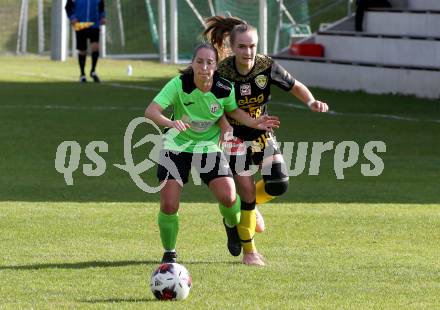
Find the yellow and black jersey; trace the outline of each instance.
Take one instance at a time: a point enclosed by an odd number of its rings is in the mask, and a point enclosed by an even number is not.
[[[219,65],[217,70],[220,75],[226,79],[234,83],[236,101],[238,106],[252,117],[257,118],[267,113],[267,104],[270,100],[271,95],[270,88],[272,84],[277,86],[286,91],[290,91],[296,80],[280,65],[268,56],[257,54],[254,66],[250,72],[245,76],[241,75],[236,68],[235,63],[235,56],[231,56],[223,60]],[[265,132],[247,127],[232,119],[227,119],[234,128],[234,135],[245,141],[251,141]]]

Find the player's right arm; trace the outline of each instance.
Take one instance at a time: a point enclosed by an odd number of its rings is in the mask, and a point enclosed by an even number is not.
[[[178,76],[169,81],[155,97],[151,103],[150,103],[145,112],[145,117],[152,120],[156,125],[171,128],[176,128],[179,132],[185,130],[190,127],[190,125],[180,120],[172,120],[164,115],[163,111],[169,107],[179,103],[180,101],[178,94],[179,90],[181,86],[178,82]]]
[[[158,104],[153,101],[154,102],[150,103],[145,112],[145,117],[152,120],[156,125],[170,128],[174,128],[178,130],[180,133],[180,131],[184,131],[189,128],[190,128],[190,125],[180,120],[174,120],[174,121],[163,115],[163,108]]]
[[[98,8],[99,17],[100,21],[100,25],[105,25],[106,23],[106,18],[105,5],[104,0],[100,0],[102,1],[99,1]]]
[[[256,119],[249,116],[250,115],[238,107],[237,109],[225,113],[230,117],[236,120],[242,124],[248,127],[261,130],[269,131],[275,128],[279,128],[280,123],[278,117],[274,116],[264,115]]]
[[[70,20],[72,25],[73,25],[78,22],[78,20],[74,14],[75,10],[75,2],[72,0],[67,0],[65,7],[66,12],[68,17]]]

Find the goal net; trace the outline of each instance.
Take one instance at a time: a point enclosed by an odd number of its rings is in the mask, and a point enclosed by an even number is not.
[[[115,56],[131,58],[138,57],[158,57],[160,50],[159,43],[160,39],[159,30],[160,26],[159,5],[161,1],[165,4],[165,20],[166,34],[164,38],[166,43],[167,58],[169,59],[173,44],[177,44],[178,60],[190,59],[194,47],[202,39],[198,36],[204,30],[203,19],[213,14],[238,16],[258,28],[260,27],[260,0],[175,0],[177,21],[176,33],[171,34],[172,16],[170,11],[172,0],[106,0],[107,21],[105,29],[105,54],[110,57]],[[12,54],[31,53],[47,55],[51,52],[51,32],[58,29],[52,29],[52,2],[66,0],[0,0],[0,54],[10,53]],[[266,0],[267,14],[267,52],[270,54],[290,44],[292,35],[310,33],[309,22],[309,0],[284,0],[281,7],[279,0]],[[67,37],[69,54],[73,55],[75,48],[71,27],[67,26],[69,30]],[[260,40],[264,34],[259,30]],[[177,38],[173,43],[173,36]]]

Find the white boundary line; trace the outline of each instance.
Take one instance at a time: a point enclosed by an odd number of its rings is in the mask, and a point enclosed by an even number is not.
[[[159,92],[161,89],[159,88],[146,86],[132,85],[126,85],[118,83],[113,83],[103,82],[105,83],[100,83],[105,86],[110,86],[118,88],[122,88],[135,89],[151,91]]]
[[[421,122],[425,122],[440,123],[440,120],[432,119],[421,119],[409,117],[393,115],[389,114],[367,113],[359,113],[341,112],[337,112],[333,110],[329,110],[327,113],[331,115],[340,116],[360,116],[380,118],[396,120],[404,121]],[[304,110],[308,110],[307,107],[296,103],[282,102],[272,101],[273,104],[293,108]]]
[[[104,111],[106,110],[110,111],[112,110],[119,111],[130,110],[141,111],[145,109],[145,108],[136,107],[132,106],[79,106],[54,105],[0,105],[0,109],[4,108],[5,109],[30,109],[53,110],[89,110],[87,111],[94,110]]]
[[[123,106],[76,106],[54,105],[0,105],[0,109],[21,109],[25,108],[40,109],[67,110],[118,110],[116,111],[125,110],[144,110],[146,106],[145,107]],[[379,118],[403,121],[419,122],[436,123],[440,123],[440,120],[432,119],[421,119],[409,117],[388,114],[366,113],[358,113],[340,112],[329,110],[327,114],[338,116],[358,116]],[[100,85],[118,88],[134,89],[157,92],[161,88],[154,87],[115,83],[104,82]],[[47,79],[71,82],[71,80],[60,78],[45,74],[37,74],[29,72],[14,73],[23,76],[29,76],[47,78]],[[291,102],[271,101],[271,104],[297,109],[308,110],[308,108],[299,104]]]

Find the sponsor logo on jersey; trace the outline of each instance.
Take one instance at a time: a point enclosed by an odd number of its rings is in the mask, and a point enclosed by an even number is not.
[[[195,120],[191,120],[190,125],[190,127],[193,131],[201,133],[209,130],[211,126],[212,126],[216,123],[213,121]]]
[[[249,109],[249,114],[252,118],[256,118],[260,117],[262,113],[262,109],[261,106],[250,106]]]
[[[220,88],[222,88],[228,91],[232,90],[231,89],[230,87],[224,84],[219,81],[217,81],[216,86]]]
[[[264,89],[266,86],[268,82],[268,77],[265,75],[259,75],[255,78],[255,82],[256,84],[260,89]]]
[[[249,83],[244,83],[246,84],[241,84],[240,87],[240,92],[241,96],[246,96],[251,95],[251,84]]]
[[[215,122],[210,120],[196,120],[192,119],[187,115],[186,114],[181,117],[181,119],[182,121],[189,124],[192,131],[199,132],[199,133],[206,132],[211,126],[215,124]]]
[[[219,109],[219,104],[216,102],[215,102],[210,105],[210,109],[211,113],[216,113]]]
[[[261,94],[257,97],[253,97],[249,98],[250,97],[245,97],[245,99],[238,100],[237,102],[239,106],[241,106],[245,105],[258,103],[259,104],[263,103],[265,98],[263,94]]]
[[[196,102],[184,102],[183,104],[186,106],[188,106],[193,104]]]

